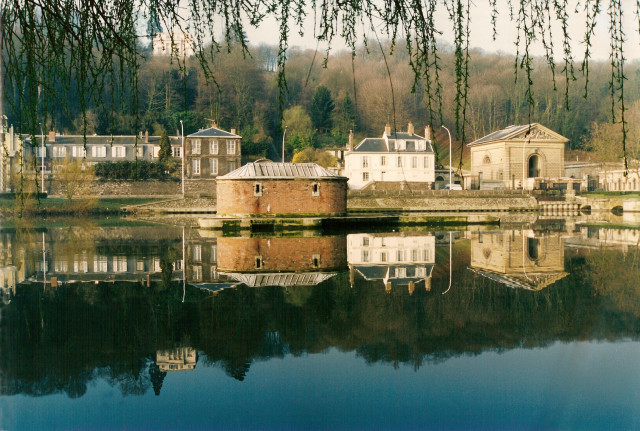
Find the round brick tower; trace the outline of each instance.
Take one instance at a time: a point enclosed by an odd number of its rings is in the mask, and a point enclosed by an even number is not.
[[[334,174],[314,163],[276,163],[269,161],[259,161],[247,164],[223,176],[217,178],[217,212],[219,216],[258,216],[262,217],[289,216],[341,216],[346,214],[347,178]]]

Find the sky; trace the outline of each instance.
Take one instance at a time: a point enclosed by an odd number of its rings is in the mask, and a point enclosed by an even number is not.
[[[474,0],[471,10],[471,47],[481,49],[486,52],[497,52],[509,54],[516,54],[515,43],[517,32],[515,23],[510,21],[507,0],[497,0],[499,15],[497,24],[498,32],[497,39],[493,41],[493,29],[491,23],[491,9],[489,0]],[[639,19],[636,13],[636,0],[622,0],[623,8],[623,30],[627,36],[624,45],[625,58],[630,61],[640,61]],[[581,62],[584,56],[585,47],[584,43],[585,21],[582,2],[575,14],[577,0],[569,0],[569,17],[568,22],[575,62]],[[608,60],[610,51],[609,22],[606,7],[609,2],[603,1],[604,9],[599,17],[592,42],[592,60]],[[275,20],[268,20],[257,29],[247,27],[247,35],[251,44],[258,45],[262,43],[277,44],[279,32]],[[297,46],[315,50],[317,43],[313,36],[313,21],[305,22],[306,33],[301,38],[292,24],[289,46]],[[443,32],[442,39],[446,42],[453,43],[453,26],[444,7],[441,5],[436,15],[437,29]],[[562,30],[558,24],[553,29],[556,60],[561,60],[562,52]],[[337,38],[332,44],[333,51],[346,48],[345,42]],[[534,55],[544,55],[541,43],[536,43],[533,51]],[[372,33],[367,35],[369,41],[376,39]],[[322,51],[327,46],[321,44],[318,48]]]

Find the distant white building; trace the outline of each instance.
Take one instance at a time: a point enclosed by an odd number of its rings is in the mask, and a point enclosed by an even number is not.
[[[407,132],[392,132],[388,123],[381,138],[365,138],[354,149],[353,144],[353,133],[350,134],[348,150],[345,154],[343,175],[349,178],[348,184],[350,189],[361,189],[372,183],[379,182],[424,183],[425,188],[430,188],[435,180],[435,157],[431,142],[431,135],[429,127],[425,127],[425,137],[415,134],[413,124],[409,122]]]
[[[179,57],[189,57],[195,54],[194,42],[188,33],[173,33],[163,32],[157,34],[153,40],[152,45],[154,55],[170,55],[174,53]]]

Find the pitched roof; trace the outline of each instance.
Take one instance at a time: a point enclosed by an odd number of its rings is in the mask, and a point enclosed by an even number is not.
[[[260,161],[249,163],[225,175],[218,177],[218,180],[223,179],[238,179],[261,178],[315,178],[326,177],[343,178],[314,163],[277,163],[269,161]]]
[[[241,136],[220,129],[215,127],[209,127],[211,128],[204,129],[189,135],[186,137],[211,137],[232,138],[241,138]]]
[[[115,136],[107,135],[88,135],[86,138],[86,145],[128,145],[132,146],[136,144],[141,145],[145,144],[145,139],[138,136],[132,135]],[[45,145],[84,145],[85,141],[85,136],[79,135],[56,135],[55,142],[48,141],[48,135],[45,135]],[[148,136],[148,144],[159,145],[160,140],[160,136]],[[174,136],[169,137],[170,143],[175,145],[180,143],[180,137]],[[39,144],[41,139],[40,135],[35,135],[35,141]],[[30,137],[26,137],[24,142],[30,142]]]
[[[425,139],[417,135],[411,135],[404,133],[407,137],[403,138],[397,137],[405,141],[406,148],[401,150],[397,148],[397,140],[392,138],[388,139],[388,148],[387,145],[387,141],[383,138],[366,138],[359,143],[353,150],[355,152],[365,152],[386,153],[407,152],[433,153],[433,149],[430,141],[426,141],[424,150],[417,149],[416,140],[424,141]]]
[[[338,273],[332,272],[328,273],[314,272],[305,272],[301,273],[287,272],[282,273],[224,273],[231,278],[250,287],[279,286],[287,287],[292,286],[314,286],[335,276]]]
[[[490,271],[473,268],[469,268],[469,270],[484,277],[513,289],[521,289],[535,291],[539,291],[553,284],[569,274],[565,272],[557,272],[541,274],[503,274]]]
[[[535,129],[545,134],[567,143],[568,139],[554,132],[538,123],[530,123],[532,124],[520,125],[512,125],[500,130],[491,133],[468,144],[468,146],[491,142],[507,140],[515,137],[523,132]]]

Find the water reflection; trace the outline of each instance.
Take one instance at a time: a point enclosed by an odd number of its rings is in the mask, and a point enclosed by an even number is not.
[[[404,232],[321,237],[267,238],[216,237],[207,232],[159,227],[65,227],[36,231],[0,231],[0,274],[4,301],[0,308],[0,387],[2,394],[42,395],[63,392],[70,396],[83,396],[92,381],[103,379],[124,394],[161,393],[167,372],[217,366],[238,382],[246,379],[256,361],[321,352],[332,348],[356,354],[364,363],[405,364],[416,369],[457,356],[527,347],[545,347],[557,341],[637,339],[640,332],[640,304],[638,231],[566,224],[563,230],[552,231],[534,228],[481,232],[448,233]]]

